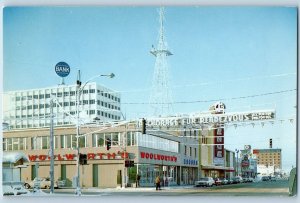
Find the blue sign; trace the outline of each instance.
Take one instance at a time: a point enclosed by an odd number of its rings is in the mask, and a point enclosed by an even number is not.
[[[56,64],[55,68],[55,72],[56,72],[58,76],[63,77],[64,77],[68,76],[70,72],[70,68],[68,64],[64,62],[60,62]]]
[[[197,160],[185,159],[184,160],[184,164],[187,165],[198,165],[198,161]]]

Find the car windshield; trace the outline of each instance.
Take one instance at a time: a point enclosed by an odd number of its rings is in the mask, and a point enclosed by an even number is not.
[[[200,181],[208,181],[208,178],[200,178]]]

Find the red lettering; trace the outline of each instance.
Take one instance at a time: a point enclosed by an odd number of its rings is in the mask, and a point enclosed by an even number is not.
[[[93,159],[95,159],[95,154],[93,153],[89,153],[87,154],[88,158],[87,156],[88,160]]]
[[[112,159],[115,159],[116,155],[114,152],[112,155],[111,153]]]
[[[157,154],[154,154],[154,158],[156,161],[157,158]]]
[[[149,153],[146,153],[146,159],[149,159]]]
[[[164,160],[165,157],[162,155],[161,156],[161,160]]]
[[[37,155],[28,155],[30,161],[36,161],[37,157]]]
[[[150,159],[153,159],[153,154],[151,153],[150,155]]]
[[[64,158],[60,156],[62,155],[58,154],[57,156],[59,161],[64,160]]]
[[[126,158],[128,158],[129,154],[128,152],[123,152],[121,156],[123,159]]]
[[[103,159],[102,155],[103,157],[103,153],[98,153],[97,155],[101,158],[99,159]]]
[[[74,158],[74,154],[67,154],[65,155],[67,159],[68,160],[73,160]]]
[[[39,155],[39,159],[42,161],[46,160],[47,156],[45,155]]]
[[[161,155],[157,154],[157,159],[160,160],[161,160]]]
[[[140,154],[142,159],[143,158],[144,159],[145,158],[145,154],[146,153],[142,152]]]

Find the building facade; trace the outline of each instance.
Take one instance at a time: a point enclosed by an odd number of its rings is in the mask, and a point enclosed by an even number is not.
[[[60,86],[45,88],[5,92],[3,99],[4,119],[4,123],[6,123],[10,129],[24,129],[31,128],[50,127],[50,100],[53,99],[54,125],[59,126],[72,125],[77,122],[76,117],[76,95],[77,97],[76,85],[58,85]],[[88,83],[83,88],[80,95],[80,103],[79,107],[81,121],[88,122],[95,120],[103,122],[118,120],[120,120],[122,115],[120,101],[121,99],[120,94],[103,86],[97,85],[97,83]]]
[[[273,166],[275,170],[278,169],[282,169],[282,162],[281,149],[253,149],[253,155],[255,155],[257,160],[257,164],[260,165],[265,165],[266,167]]]
[[[175,136],[166,132],[158,131],[147,134],[141,134],[139,127],[135,124],[127,124],[116,127],[112,126],[101,126],[97,125],[81,126],[80,131],[81,137],[79,141],[80,153],[87,155],[87,165],[80,165],[80,183],[82,187],[92,187],[107,188],[135,184],[137,174],[141,175],[140,186],[154,186],[154,181],[156,176],[160,176],[162,181],[162,185],[172,185],[193,184],[198,176],[197,172],[198,168],[198,140],[194,138]],[[38,177],[49,177],[50,165],[49,148],[50,132],[48,128],[41,128],[39,129],[30,129],[10,130],[4,132],[3,145],[4,151],[19,151],[23,152],[28,156],[30,161],[28,167],[22,170],[21,176],[23,181],[33,180],[37,175],[36,167],[38,166]],[[73,181],[77,174],[77,169],[76,126],[70,126],[68,127],[56,127],[54,130],[54,161],[55,159],[54,173],[55,179],[66,180],[67,186],[72,186]],[[134,161],[133,167],[125,167],[126,161]],[[106,142],[109,138],[111,141],[111,149],[107,150]]]

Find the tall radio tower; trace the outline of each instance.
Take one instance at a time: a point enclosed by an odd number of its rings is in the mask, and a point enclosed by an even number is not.
[[[161,7],[159,13],[159,24],[160,22],[159,35],[157,50],[152,44],[152,48],[150,53],[154,55],[156,59],[155,64],[154,72],[152,82],[152,90],[150,96],[150,106],[151,110],[150,114],[153,116],[158,116],[167,115],[173,112],[172,99],[172,95],[171,90],[169,84],[169,70],[167,61],[167,57],[173,55],[168,49],[164,34],[164,9],[165,8]]]

